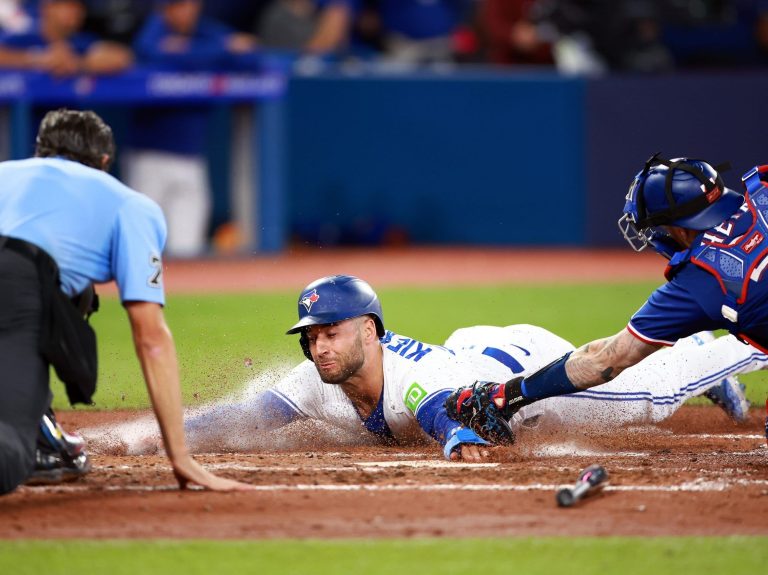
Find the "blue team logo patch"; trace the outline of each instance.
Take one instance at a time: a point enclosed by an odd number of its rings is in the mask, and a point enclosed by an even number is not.
[[[317,295],[316,289],[311,292],[305,295],[301,298],[300,302],[306,309],[310,313],[312,305],[320,299],[320,297],[318,293]]]

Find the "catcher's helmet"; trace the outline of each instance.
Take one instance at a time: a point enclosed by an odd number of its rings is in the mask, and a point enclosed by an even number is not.
[[[299,321],[288,330],[287,334],[301,333],[300,344],[306,357],[312,360],[305,331],[306,327],[313,325],[326,325],[364,315],[371,315],[375,323],[378,336],[382,337],[385,333],[383,319],[382,307],[377,295],[368,283],[356,277],[347,275],[335,275],[321,278],[311,283],[302,291],[298,301],[298,311]]]
[[[717,169],[702,160],[682,158],[666,160],[655,154],[646,163],[644,168],[635,177],[627,194],[623,214],[618,223],[624,237],[635,251],[642,251],[649,243],[660,253],[668,257],[679,248],[659,226],[670,225],[703,232],[726,220],[739,209],[745,198],[741,194],[726,187]]]

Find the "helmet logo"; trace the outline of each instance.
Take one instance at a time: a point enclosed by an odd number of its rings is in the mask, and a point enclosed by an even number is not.
[[[312,305],[320,299],[320,297],[317,293],[316,289],[313,289],[311,292],[302,297],[299,303],[303,305],[306,309],[310,313]]]
[[[705,186],[702,184],[701,188],[705,195],[707,199],[708,204],[711,204],[718,200],[722,194],[722,189],[718,186],[714,187],[711,191],[707,192]],[[713,184],[716,184],[715,180],[714,181],[711,177],[710,180]]]

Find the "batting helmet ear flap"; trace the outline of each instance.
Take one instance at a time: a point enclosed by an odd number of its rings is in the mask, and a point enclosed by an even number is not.
[[[299,340],[300,346],[305,357],[311,361],[314,361],[310,351],[309,344],[309,340],[305,329],[300,332],[300,338]]]

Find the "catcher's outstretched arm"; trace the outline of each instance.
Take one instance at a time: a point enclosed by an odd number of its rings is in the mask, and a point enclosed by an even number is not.
[[[625,329],[611,337],[605,338],[588,343],[572,353],[565,365],[566,374],[573,385],[579,389],[585,389],[609,382],[627,368],[636,364],[649,355],[661,348],[662,344],[652,344],[641,340]]]
[[[641,340],[625,328],[616,335],[591,342],[574,351],[567,354],[536,372],[523,378],[516,378],[506,383],[504,393],[507,403],[505,415],[509,416],[522,406],[537,400],[576,392],[609,382],[626,369],[636,364],[662,347],[662,345]]]

